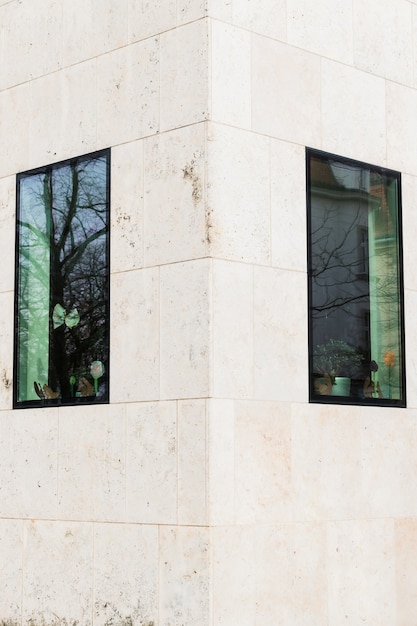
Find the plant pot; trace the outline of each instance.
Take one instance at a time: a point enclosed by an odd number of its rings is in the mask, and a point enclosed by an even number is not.
[[[351,379],[347,377],[335,377],[334,382],[332,388],[332,394],[330,395],[337,396],[349,396],[350,394]]]

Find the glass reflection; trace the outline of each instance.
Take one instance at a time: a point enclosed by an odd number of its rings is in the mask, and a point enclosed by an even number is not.
[[[310,155],[309,165],[310,239],[310,336],[313,349],[312,389],[315,396],[325,395],[396,400],[403,399],[402,350],[402,320],[400,278],[399,213],[399,176],[380,170],[319,155]]]
[[[17,403],[42,399],[70,401],[76,397],[107,400],[108,341],[108,151],[95,156],[81,158],[31,174],[21,175],[18,182],[19,205],[18,212],[17,335]],[[101,363],[100,367],[93,367],[93,363]]]

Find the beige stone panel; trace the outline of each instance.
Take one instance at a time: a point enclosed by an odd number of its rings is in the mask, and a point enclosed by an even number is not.
[[[91,624],[92,612],[93,560],[93,525],[70,522],[57,522],[28,520],[24,524],[23,587],[23,622],[44,623],[48,624],[63,620],[68,624],[78,623],[83,624]]]
[[[61,519],[84,520],[124,520],[125,512],[126,422],[125,408],[120,406],[99,405],[93,406],[60,408],[59,439],[58,500],[58,515]]]
[[[127,0],[83,0],[63,0],[62,14],[63,18],[63,59],[65,65],[70,65],[108,52],[121,47],[127,44]]]
[[[205,259],[163,266],[160,270],[160,359],[161,399],[185,398],[200,398],[209,396],[210,378],[210,260]]]
[[[250,129],[251,125],[251,37],[249,32],[221,22],[211,21],[211,120],[240,127]]]
[[[132,404],[127,407],[127,453],[126,476],[126,511],[127,521],[143,523],[175,524],[177,520],[178,452],[177,407],[175,402],[162,402],[158,403],[142,403]]]
[[[232,0],[232,19],[234,24],[245,29],[268,36],[274,39],[285,40],[287,31],[286,24],[286,14],[287,16],[286,0]]]
[[[175,28],[176,24],[176,14],[177,0],[154,0],[152,3],[147,0],[128,0],[128,23],[129,41],[132,42],[144,39],[153,35],[159,34],[170,29]]]
[[[143,141],[140,140],[112,148],[111,155],[111,269],[113,273],[143,267],[144,217],[144,166]]]
[[[95,61],[90,61],[41,78],[31,83],[30,145],[30,159],[31,167],[41,166],[64,159],[89,153],[96,149],[96,72]]]
[[[113,524],[96,524],[94,534],[94,622],[97,626],[112,623],[131,623],[146,626],[158,623],[157,611],[158,573],[158,527],[147,525]]]
[[[340,0],[336,3],[332,0],[316,0],[312,2],[308,0],[287,0],[288,43],[332,59],[351,65],[353,60],[352,0]]]
[[[292,270],[306,271],[306,199],[305,176],[305,147],[274,140],[271,143],[271,253],[272,265]]]
[[[179,25],[198,20],[206,16],[206,0],[177,0],[177,24]]]
[[[23,542],[23,522],[20,520],[14,520],[2,519],[0,522],[0,570],[2,573],[2,592],[0,595],[0,612],[4,623],[20,623],[22,607],[22,564]]]
[[[234,415],[235,405],[233,400],[210,399],[208,404],[208,497],[210,525],[232,525],[236,522],[235,487],[235,419]]]
[[[97,122],[98,142],[99,146],[109,146],[138,139],[156,133],[159,128],[159,42],[157,37],[119,49],[97,59]]]
[[[256,591],[257,579],[260,574],[256,566],[256,529],[252,526],[238,526],[212,528],[212,586],[213,626],[253,626],[256,622]],[[267,626],[272,626],[271,622],[266,622]]]
[[[268,36],[274,39],[285,40],[287,28],[286,19],[286,4],[285,0],[207,0],[207,12],[208,16],[225,22],[228,22],[240,28]]]
[[[253,269],[250,265],[221,261],[214,261],[213,266],[213,397],[224,398],[249,398],[253,396],[254,380],[253,277]]]
[[[343,156],[347,156],[378,165],[385,165],[386,159],[385,83],[383,79],[332,61],[322,60],[322,149]]]
[[[129,41],[136,41],[173,29],[177,26],[203,18],[206,14],[204,0],[154,0],[152,3],[147,0],[128,0],[129,32]]]
[[[208,119],[208,25],[206,20],[201,20],[164,33],[160,36],[160,115],[161,131],[176,128]]]
[[[321,106],[320,71],[320,57],[265,37],[252,36],[252,130],[274,137],[306,145],[319,146],[321,138],[320,110]]]
[[[1,504],[1,514],[6,517],[21,518],[55,518],[57,509],[57,466],[58,430],[58,409],[26,409],[19,411],[4,411],[0,413],[0,443],[2,452],[0,466]]]
[[[363,498],[362,517],[382,518],[417,517],[417,504],[415,496],[417,489],[417,440],[416,411],[405,411],[401,409],[375,409],[368,411],[367,417],[362,417],[361,442],[361,452],[363,475],[362,482]]]
[[[159,397],[159,269],[146,269],[116,274],[111,276],[111,318],[110,341],[111,366],[110,379],[110,397],[112,402],[128,402],[155,399]]]
[[[328,626],[327,609],[326,542],[326,525],[318,523],[270,525],[259,525],[255,532],[255,557],[253,566],[255,571],[256,581],[256,623],[268,626]]]
[[[232,23],[232,0],[206,0],[207,8],[207,15],[211,18],[217,19],[222,21]]]
[[[0,161],[0,177],[11,175],[28,169],[29,139],[29,127],[30,119],[32,114],[30,100],[30,90],[29,85],[23,85],[15,88],[0,92],[0,144],[2,148],[2,157]]]
[[[391,626],[398,623],[395,596],[394,520],[366,520],[362,521],[345,521],[328,523],[328,538],[327,557],[329,626],[368,624],[378,624],[378,626]]]
[[[373,73],[404,84],[412,85],[413,81],[413,7],[408,1],[400,0],[394,2],[390,0],[353,0],[353,30],[354,62],[356,66],[365,71]]]
[[[210,125],[208,140],[207,234],[212,256],[251,263],[270,264],[270,143],[268,138],[238,129],[217,125]]]
[[[404,263],[404,285],[406,289],[417,291],[417,274],[415,264],[415,243],[417,239],[417,176],[403,174],[401,180],[402,210],[403,240],[403,247],[402,251]]]
[[[29,2],[11,2],[4,7],[1,13],[2,37],[2,51],[0,67],[0,89],[5,89],[9,87],[55,71],[62,66],[62,17],[60,0],[37,0],[36,4]]]
[[[14,331],[14,292],[0,293],[0,335],[1,339],[0,344],[0,411],[11,409],[12,405],[13,369],[13,353]],[[12,259],[15,259],[13,254]]]
[[[306,277],[305,273],[268,268],[254,267],[254,394],[256,398],[261,399],[288,401],[307,401],[308,395],[307,308]]]
[[[159,532],[159,624],[168,626],[208,626],[210,622],[210,573],[209,528],[178,527],[162,526]]]
[[[15,216],[16,196],[15,192],[16,188],[16,178],[13,176],[0,179],[0,249],[2,252],[2,257],[0,279],[0,292],[10,291],[14,289],[15,271],[15,258],[14,254],[15,234]]]
[[[292,519],[291,468],[291,418],[290,405],[265,402],[241,401],[235,403],[235,472],[236,494],[236,519],[239,524],[271,523],[281,521],[288,521]]]
[[[406,519],[396,520],[394,529],[395,551],[395,564],[396,586],[395,590],[397,610],[397,619],[396,624],[399,626],[408,626],[415,621],[417,602],[417,578],[416,573],[417,551],[417,522],[415,518],[413,519]]]
[[[204,525],[208,523],[207,507],[207,469],[208,465],[207,458],[207,435],[206,404],[205,400],[178,401],[178,524],[183,525]]]
[[[417,121],[415,113],[417,105],[417,90],[387,81],[386,87],[387,151],[387,166],[396,170],[414,175],[417,175]]]
[[[405,290],[405,326],[406,332],[405,336],[406,340],[406,373],[407,395],[407,408],[417,408],[417,356],[415,348],[417,340],[417,328],[415,322],[415,312],[417,309],[417,292],[413,290]]]
[[[205,148],[205,124],[198,124],[158,135],[145,140],[144,223],[145,265],[150,266],[199,258],[206,255],[207,241],[205,206],[206,167]]]
[[[294,518],[298,520],[350,519],[363,515],[361,440],[361,408],[348,406],[292,404],[292,479]]]

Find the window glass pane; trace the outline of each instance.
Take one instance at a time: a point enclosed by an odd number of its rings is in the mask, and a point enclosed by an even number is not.
[[[404,371],[400,212],[400,176],[396,173],[308,150],[309,261],[310,361],[311,400],[327,401],[368,402],[383,404],[405,405]]]
[[[17,282],[16,289],[15,404],[54,402],[108,401],[109,256],[108,251],[109,173],[109,151],[100,153],[19,175],[17,183]]]

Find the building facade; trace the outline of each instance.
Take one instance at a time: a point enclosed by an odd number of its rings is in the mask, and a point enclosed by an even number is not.
[[[5,624],[104,626],[358,626],[413,626],[417,613],[417,358],[417,276],[415,269],[417,222],[417,0],[66,0],[0,0],[0,337],[0,623]],[[19,175],[110,149],[110,261],[108,402],[63,404],[52,396],[24,408],[16,406],[15,290],[18,258],[15,251]],[[402,228],[399,299],[403,324],[400,406],[382,402],[312,400],[310,375],[307,207],[306,148],[395,173],[401,185]]]

